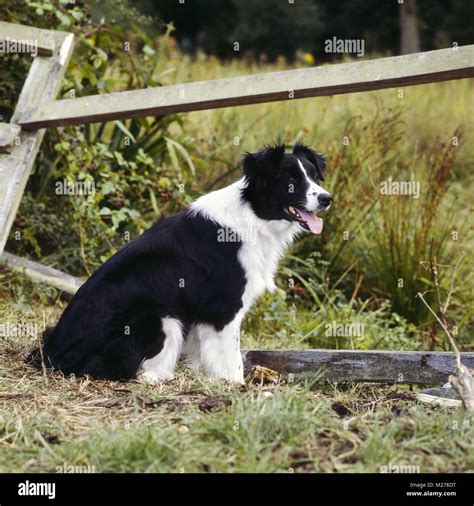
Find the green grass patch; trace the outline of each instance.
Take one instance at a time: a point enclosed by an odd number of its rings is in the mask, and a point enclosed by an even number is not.
[[[474,463],[470,445],[474,436],[472,422],[462,411],[421,405],[415,399],[414,392],[402,386],[318,383],[311,379],[268,386],[232,387],[182,368],[172,383],[157,388],[135,382],[122,383],[63,377],[60,373],[37,372],[22,361],[35,340],[31,336],[3,336],[0,343],[0,472],[57,472],[65,469],[105,472],[380,472],[395,466],[410,466],[418,472],[444,472],[473,470]],[[28,322],[43,326],[43,321],[58,316],[59,304],[54,308],[37,303],[31,306]],[[20,321],[20,314],[9,301],[0,304],[0,314],[12,321]]]

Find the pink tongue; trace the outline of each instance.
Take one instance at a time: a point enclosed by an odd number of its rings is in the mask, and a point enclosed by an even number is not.
[[[321,234],[323,227],[323,220],[319,217],[310,212],[297,209],[301,217],[306,223],[313,234]]]

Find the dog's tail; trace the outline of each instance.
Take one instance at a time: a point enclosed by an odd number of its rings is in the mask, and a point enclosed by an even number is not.
[[[55,327],[47,327],[44,332],[42,336],[40,341],[39,346],[35,347],[27,356],[25,360],[27,363],[38,369],[43,369],[43,364],[47,366],[43,361],[43,355],[42,351],[53,332]]]

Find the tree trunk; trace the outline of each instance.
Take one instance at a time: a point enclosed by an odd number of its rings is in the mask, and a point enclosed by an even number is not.
[[[420,51],[420,46],[416,0],[402,0],[400,7],[400,15],[399,19],[400,25],[400,54],[406,54],[414,53]]]

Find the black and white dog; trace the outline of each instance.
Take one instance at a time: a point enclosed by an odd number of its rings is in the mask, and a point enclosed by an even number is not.
[[[229,186],[200,197],[187,210],[159,221],[97,269],[74,296],[54,329],[45,331],[42,354],[37,349],[30,354],[30,362],[41,365],[40,354],[46,366],[61,370],[66,374],[84,375],[115,380],[126,380],[136,377],[153,384],[171,380],[178,360],[182,354],[191,368],[199,368],[210,376],[243,384],[243,364],[240,348],[240,327],[244,316],[259,295],[275,288],[274,277],[279,259],[298,233],[305,230],[315,234],[322,233],[323,220],[313,212],[329,209],[332,196],[320,186],[325,168],[324,158],[304,145],[297,144],[292,153],[286,153],[283,145],[265,148],[254,154],[247,153],[243,159],[244,177]]]

